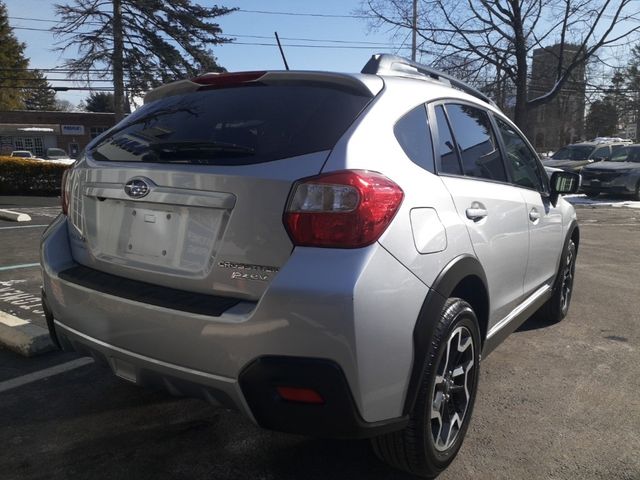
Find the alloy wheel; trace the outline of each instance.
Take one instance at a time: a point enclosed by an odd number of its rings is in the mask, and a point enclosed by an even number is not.
[[[560,303],[562,311],[566,313],[568,309],[571,297],[574,273],[575,269],[575,245],[572,240],[569,242],[565,263],[565,267],[563,271],[563,276],[560,295],[561,293]]]
[[[478,367],[474,362],[474,351],[475,347],[472,334],[467,327],[459,326],[452,331],[447,341],[445,352],[439,362],[433,389],[430,417],[430,425],[435,449],[440,452],[448,450],[456,441],[463,425],[470,405],[472,393],[474,389],[474,374],[473,369]]]

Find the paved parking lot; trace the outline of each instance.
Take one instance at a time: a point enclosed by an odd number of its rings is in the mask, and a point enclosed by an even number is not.
[[[479,394],[469,433],[458,457],[441,479],[640,479],[640,348],[640,209],[607,207],[593,208],[587,205],[578,208],[582,233],[572,307],[566,320],[554,326],[529,320],[482,363]],[[0,349],[0,478],[15,479],[119,478],[260,479],[409,479],[379,463],[365,442],[321,440],[262,431],[235,413],[218,410],[200,401],[170,397],[164,393],[145,390],[115,378],[108,372],[71,354],[54,352],[29,360]],[[42,227],[20,230],[22,252],[16,253],[5,242],[5,230],[0,230],[3,251],[1,265],[37,263],[37,239]],[[38,271],[25,266],[0,281],[25,280],[20,286],[31,293]],[[46,223],[43,209],[32,223]]]
[[[42,233],[46,227],[60,212],[60,199],[56,197],[34,197],[0,196],[0,208],[29,214],[32,220],[28,222],[14,222],[0,219],[0,310],[44,327],[45,323],[40,303],[40,292],[41,278],[39,262],[39,244]]]

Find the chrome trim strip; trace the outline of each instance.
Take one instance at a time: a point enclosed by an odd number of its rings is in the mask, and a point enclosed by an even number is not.
[[[61,323],[60,321],[54,319],[55,324],[65,330],[84,339],[103,347],[138,359],[150,363],[163,367],[175,370],[192,375],[203,377],[208,379],[231,384],[235,384],[237,383],[236,379],[221,376],[199,371],[154,359],[135,353],[128,351],[91,337]]]
[[[205,207],[225,209],[232,209],[235,205],[236,201],[236,197],[233,193],[217,192],[209,192],[198,190],[172,188],[168,187],[160,187],[149,184],[149,192],[146,196],[139,198],[133,198],[125,193],[124,186],[120,184],[94,183],[87,183],[84,187],[83,192],[85,196],[96,198],[107,198],[117,200],[141,201],[139,202]]]
[[[535,292],[522,303],[515,308],[512,312],[493,326],[487,334],[487,339],[492,337],[513,320],[518,317],[521,313],[538,300],[538,299],[551,290],[550,285],[544,285]]]

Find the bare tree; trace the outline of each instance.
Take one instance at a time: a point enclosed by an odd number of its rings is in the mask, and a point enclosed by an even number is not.
[[[508,81],[515,86],[514,118],[517,124],[526,131],[528,111],[554,99],[573,74],[601,49],[627,38],[640,29],[633,0],[421,0],[418,5],[418,20],[415,30],[420,40],[419,47],[435,66],[454,55],[473,68],[469,75],[487,76],[486,72],[491,71],[500,82]],[[378,27],[387,26],[396,31],[413,29],[410,0],[362,0],[362,10],[372,17],[371,24]],[[555,56],[553,77],[545,91],[531,98],[527,94],[529,71],[528,57],[532,49],[543,48]]]

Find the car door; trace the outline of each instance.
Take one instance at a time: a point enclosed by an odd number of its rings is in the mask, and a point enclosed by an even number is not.
[[[599,161],[603,160],[608,161],[611,159],[611,151],[610,146],[605,146],[607,145],[596,148],[589,157],[590,163],[594,161]]]
[[[460,219],[466,226],[475,254],[484,268],[491,300],[491,315],[489,329],[503,318],[522,300],[524,275],[526,268],[529,245],[526,207],[518,188],[509,183],[493,129],[486,111],[467,104],[450,102],[446,104],[431,105],[432,115],[435,120],[437,135],[436,151],[439,155],[438,170],[443,182],[450,192]]]
[[[550,285],[557,271],[559,258],[563,242],[562,235],[562,218],[560,210],[550,202],[548,181],[545,172],[536,155],[519,132],[508,123],[500,118],[496,118],[497,129],[500,133],[507,167],[512,182],[518,189],[526,206],[526,215],[529,233],[529,246],[528,257],[524,279],[524,295],[528,296],[545,284]]]

